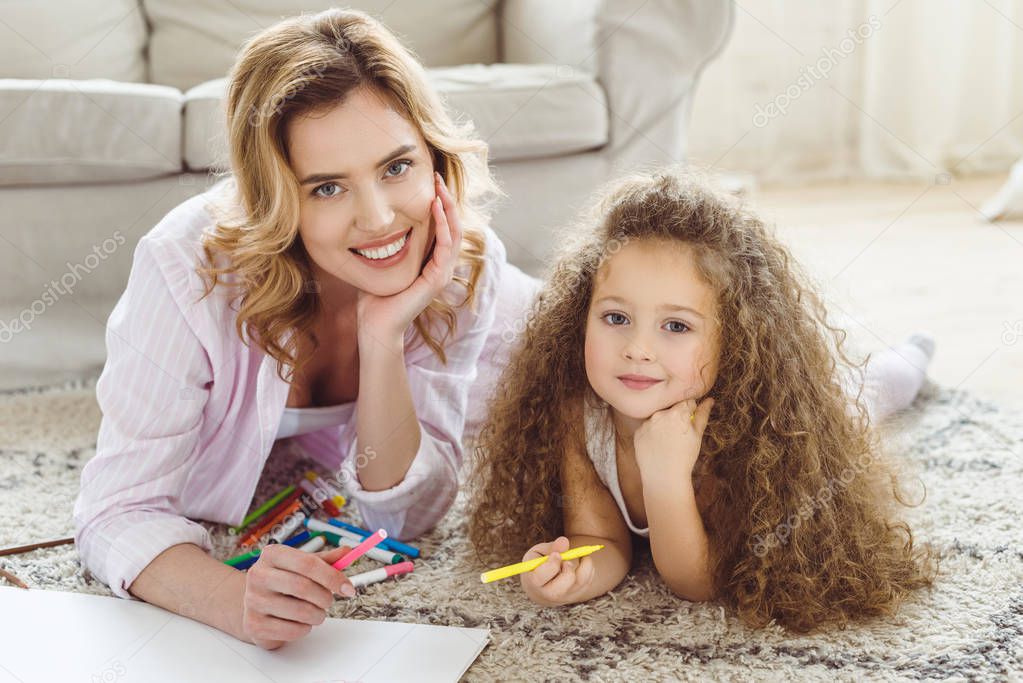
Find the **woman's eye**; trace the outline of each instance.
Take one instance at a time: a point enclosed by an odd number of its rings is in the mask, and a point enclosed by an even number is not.
[[[665,328],[670,332],[681,333],[689,330],[688,326],[684,323],[680,321],[670,321],[665,324]]]
[[[628,321],[627,317],[624,314],[612,312],[613,313],[608,313],[602,316],[605,321],[612,325],[625,325]]]
[[[410,160],[400,160],[393,163],[389,165],[387,170],[389,176],[394,177],[404,174],[405,170],[413,164]],[[391,175],[391,171],[397,167],[401,169],[401,170],[392,174]]]
[[[339,194],[341,189],[339,184],[330,182],[332,183],[326,183],[317,187],[313,191],[313,195],[322,198],[328,198],[336,196]],[[329,191],[332,187],[334,191]]]

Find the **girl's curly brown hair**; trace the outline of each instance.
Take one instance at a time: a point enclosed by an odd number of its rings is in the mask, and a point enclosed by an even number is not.
[[[636,174],[612,183],[573,229],[536,302],[490,407],[488,424],[481,431],[470,481],[469,536],[482,562],[516,562],[529,545],[561,535],[561,461],[567,444],[586,452],[579,411],[585,399],[593,396],[584,366],[584,336],[594,278],[602,262],[624,244],[638,239],[682,242],[692,247],[699,271],[717,294],[721,345],[718,377],[710,393],[716,399],[694,472],[694,487],[715,482],[700,511],[711,547],[710,565],[717,595],[751,626],[776,622],[797,633],[893,612],[912,590],[932,584],[937,567],[930,548],[915,546],[909,525],[895,519],[895,502],[905,505],[895,470],[884,458],[861,395],[851,398],[845,387],[861,367],[843,349],[846,333],[828,323],[823,301],[787,251],[757,217],[732,197],[712,190],[703,179],[670,169],[649,174]]]

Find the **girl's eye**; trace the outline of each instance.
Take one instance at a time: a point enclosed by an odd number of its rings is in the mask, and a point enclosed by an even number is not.
[[[628,321],[627,317],[623,314],[615,312],[611,312],[603,315],[602,318],[611,325],[625,325]]]
[[[404,174],[406,169],[412,165],[412,160],[400,160],[394,162],[389,165],[387,170],[389,175],[392,177],[396,177]],[[392,174],[390,173],[395,167],[399,167],[402,169],[400,171]]]
[[[676,333],[682,333],[689,330],[688,326],[684,323],[680,321],[670,321],[665,324],[665,327],[668,331]]]
[[[329,182],[315,188],[313,191],[313,196],[320,198],[328,198],[336,196],[342,191],[340,187],[337,183]],[[333,187],[335,191],[327,191],[325,191]]]

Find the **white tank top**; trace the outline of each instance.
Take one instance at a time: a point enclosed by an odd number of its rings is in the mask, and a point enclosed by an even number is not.
[[[614,427],[607,403],[602,401],[596,402],[588,398],[584,403],[586,450],[599,478],[608,489],[617,504],[628,527],[634,533],[643,537],[649,537],[649,527],[638,528],[630,518],[621,489],[618,475]]]
[[[352,402],[330,406],[303,408],[294,408],[286,407],[282,416],[276,437],[278,439],[296,436],[347,423],[357,402]]]

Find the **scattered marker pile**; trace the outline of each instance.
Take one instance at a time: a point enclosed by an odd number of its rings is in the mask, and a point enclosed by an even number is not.
[[[312,471],[308,471],[298,485],[288,486],[247,516],[240,526],[231,528],[231,532],[237,535],[250,528],[238,545],[248,551],[229,559],[224,563],[240,570],[246,570],[257,561],[263,546],[274,543],[281,543],[306,552],[318,552],[328,544],[338,547],[344,545],[354,548],[334,564],[335,568],[342,570],[363,555],[373,560],[383,563],[384,567],[348,577],[356,589],[413,571],[415,566],[411,560],[419,558],[420,553],[418,549],[389,538],[383,529],[374,533],[338,519],[346,500],[335,487]],[[326,522],[312,517],[319,510],[327,516]]]

